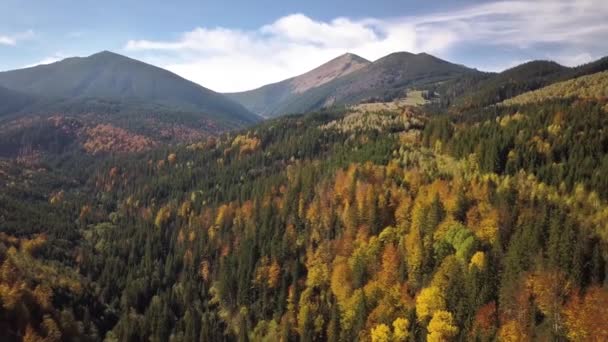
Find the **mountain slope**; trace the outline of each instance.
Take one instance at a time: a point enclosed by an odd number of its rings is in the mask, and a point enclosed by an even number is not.
[[[112,52],[105,51],[83,58],[77,57],[50,64],[0,73],[0,86],[23,92],[50,97],[74,100],[89,98],[109,99],[127,104],[133,101],[158,104],[178,110],[201,113],[212,118],[243,124],[256,122],[258,118],[240,105],[219,94],[180,77],[168,71]]]
[[[253,91],[228,95],[254,111],[269,116],[276,116],[288,113],[303,112],[309,111],[332,105],[347,105],[372,100],[388,100],[403,96],[409,88],[416,87],[443,82],[466,75],[476,75],[481,73],[463,66],[450,63],[425,53],[415,54],[400,51],[363,66],[359,65],[357,69],[311,87],[303,87],[299,93],[285,91],[286,84],[291,84],[292,80],[288,80],[283,83],[269,85]],[[265,98],[271,99],[272,105],[268,106]]]
[[[28,94],[26,94],[3,87],[0,86],[0,116],[16,111],[20,111],[25,107],[35,101],[35,97]]]
[[[370,62],[354,54],[347,53],[332,60],[304,74],[279,82],[271,84],[249,91],[233,93],[226,93],[227,96],[240,103],[252,112],[265,116],[272,116],[277,114],[276,110],[283,103],[292,101],[296,97],[310,89],[318,87],[335,79],[349,74],[362,68],[370,64]]]
[[[537,60],[525,63],[495,74],[489,74],[485,77],[480,79],[461,78],[450,84],[442,85],[442,89],[437,89],[438,92],[447,97],[442,100],[446,105],[454,104],[456,111],[460,111],[483,107],[498,103],[521,94],[538,89],[552,84],[603,71],[608,70],[608,56],[596,61],[576,67],[566,67],[552,61]]]
[[[513,98],[507,100],[502,103],[505,105],[519,105],[533,103],[537,103],[554,99],[577,98],[603,100],[608,100],[608,71],[597,73],[576,78],[566,81],[555,83],[537,90],[524,93]]]
[[[315,110],[330,105],[348,105],[366,101],[385,101],[404,96],[408,89],[420,87],[447,81],[469,75],[478,75],[482,72],[445,61],[425,53],[415,54],[404,52],[399,52],[384,57],[357,71],[316,88],[311,89],[304,93],[296,100],[281,107],[280,111],[285,113]]]

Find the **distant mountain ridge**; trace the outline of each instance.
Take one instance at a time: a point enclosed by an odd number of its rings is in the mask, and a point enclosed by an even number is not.
[[[521,94],[538,89],[556,83],[608,70],[608,56],[595,61],[575,67],[567,67],[550,60],[537,60],[524,63],[498,73],[488,73],[471,77],[464,77],[432,88],[443,96],[441,101],[444,108],[451,107],[453,112],[461,113],[498,103]]]
[[[566,67],[553,61],[541,60],[530,61],[498,73],[486,72],[449,62],[425,53],[396,52],[372,62],[352,54],[345,54],[307,73],[276,83],[271,84],[249,91],[225,94],[253,112],[266,117],[273,117],[291,113],[304,113],[325,107],[357,104],[363,102],[384,102],[403,97],[411,90],[422,90],[439,96],[432,104],[442,110],[450,108],[457,112],[465,112],[469,110],[495,104],[528,91],[538,89],[551,84],[594,73],[608,70],[608,57],[576,67]],[[339,69],[340,65],[346,66],[353,64],[357,67],[345,68],[346,72],[338,73],[327,73],[327,77],[320,77],[325,70]],[[314,83],[315,78],[323,80]]]
[[[221,95],[166,70],[108,51],[104,51],[87,57],[73,57],[51,64],[4,72],[0,72],[0,86],[23,93],[53,99],[67,100],[73,103],[83,99],[99,99],[110,100],[116,103],[140,103],[155,104],[178,111],[198,113],[204,118],[244,125],[256,122],[259,118],[237,103]]]
[[[310,72],[284,81],[246,92],[227,94],[231,98],[238,101],[253,112],[266,116],[276,116],[288,113],[305,112],[333,105],[346,105],[374,99],[385,99],[398,97],[404,95],[408,88],[449,80],[470,74],[479,74],[479,71],[445,61],[425,53],[415,54],[404,52],[397,52],[384,57],[374,62],[367,61],[362,58],[352,54],[346,54]],[[348,68],[348,71],[325,79],[325,82],[313,83],[297,92],[292,89],[286,90],[287,86],[293,84],[294,80],[299,80],[311,78],[310,73],[314,75],[316,71],[331,69],[331,65],[337,62],[357,63],[357,68]]]
[[[315,88],[356,71],[369,65],[371,62],[361,57],[351,53],[346,53],[304,74],[248,91],[233,93],[225,93],[228,97],[240,103],[252,112],[268,117],[278,115],[277,111],[284,104],[295,100],[297,96],[313,88]]]

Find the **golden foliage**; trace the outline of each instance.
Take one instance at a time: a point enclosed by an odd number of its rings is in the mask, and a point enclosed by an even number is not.
[[[250,154],[258,150],[261,146],[261,140],[255,136],[241,135],[237,135],[234,139],[232,143],[232,148],[239,147],[239,156],[245,156]]]
[[[172,211],[171,207],[169,205],[165,205],[158,210],[155,220],[155,225],[159,228],[161,228],[164,224],[168,222],[171,217]]]
[[[605,321],[608,316],[608,290],[598,286],[593,286],[588,289],[584,295],[574,295],[567,304],[563,310],[563,314],[565,318],[565,325],[567,329],[567,336],[574,341],[608,341],[608,326]]]
[[[408,271],[410,281],[416,283],[418,282],[421,276],[421,270],[423,259],[423,247],[420,229],[416,228],[412,230],[406,235],[405,240],[405,248]]]
[[[410,324],[409,320],[405,318],[399,317],[394,320],[392,324],[393,328],[393,340],[399,342],[403,342],[407,340],[409,336],[409,324]]]
[[[84,148],[88,153],[95,154],[107,152],[118,152],[122,153],[129,152],[139,152],[147,150],[157,145],[153,140],[144,136],[136,134],[110,124],[100,124],[96,126],[85,130],[86,140],[83,145]]]
[[[441,291],[438,286],[433,286],[426,288],[422,289],[416,298],[416,313],[420,321],[423,321],[428,318],[433,316],[435,312],[445,309],[446,305],[443,293]]]
[[[400,258],[397,248],[392,244],[388,244],[390,245],[386,246],[382,255],[382,264],[381,270],[379,273],[379,280],[382,286],[388,288],[395,285],[398,281],[398,274],[399,270]]]
[[[45,245],[47,241],[47,237],[44,235],[37,235],[35,238],[31,239],[25,239],[21,240],[21,250],[29,254],[29,255],[33,255]]]
[[[604,99],[608,98],[608,71],[597,73],[580,77],[562,82],[556,83],[540,89],[522,94],[513,98],[507,100],[502,103],[505,105],[525,104],[543,101],[549,99],[576,97],[583,98]]]
[[[52,301],[53,293],[52,289],[46,285],[37,285],[33,292],[34,298],[35,298],[37,303],[45,310],[50,310],[52,305]]]
[[[486,260],[485,253],[482,251],[477,251],[471,258],[469,265],[469,269],[471,269],[475,266],[478,270],[483,271],[485,268],[486,264]]]
[[[459,330],[457,326],[455,325],[453,317],[451,313],[443,310],[439,310],[434,312],[433,316],[428,326],[427,342],[444,342],[450,340],[457,335]]]
[[[24,336],[23,337],[23,342],[37,342],[44,341],[44,338],[41,337],[29,323],[26,327]]]
[[[350,296],[352,292],[352,286],[351,271],[346,259],[344,257],[338,256],[334,261],[332,269],[331,281],[330,283],[332,291],[338,300],[339,303],[345,303]]]
[[[277,260],[273,260],[270,264],[268,268],[268,278],[267,283],[269,288],[273,289],[277,287],[280,279],[280,275],[281,269],[279,264]]]
[[[391,340],[391,333],[389,327],[385,324],[379,324],[374,327],[371,331],[371,341],[374,342],[390,342]]]
[[[529,275],[526,280],[526,284],[535,300],[536,304],[543,314],[553,319],[555,325],[560,325],[560,311],[563,303],[571,290],[571,286],[565,274],[559,271],[541,271]]]
[[[451,313],[450,312],[442,310],[434,312],[433,317],[429,323],[428,329],[427,342],[441,342],[448,341],[458,334],[458,328],[455,324]]]
[[[510,320],[503,323],[500,328],[498,334],[498,340],[502,342],[522,342],[531,340],[527,334],[524,327],[521,326],[516,320]]]

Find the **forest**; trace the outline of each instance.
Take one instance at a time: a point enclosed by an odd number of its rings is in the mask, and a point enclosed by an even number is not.
[[[9,341],[448,341],[608,340],[608,245],[608,108],[606,94],[593,90],[604,85],[605,73],[569,86],[560,84],[498,104],[471,109],[464,114],[434,114],[422,107],[372,112],[339,107],[267,120],[250,128],[174,145],[155,145],[141,137],[125,137],[125,131],[102,125],[88,131],[83,147],[71,145],[37,157],[0,161],[0,340]],[[39,133],[12,138],[17,142],[37,138]],[[107,145],[127,146],[115,153],[107,153]]]

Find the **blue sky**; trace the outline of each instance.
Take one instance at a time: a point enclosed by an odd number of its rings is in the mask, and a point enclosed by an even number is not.
[[[268,0],[246,1],[132,1],[2,0],[0,7],[0,71],[51,62],[70,56],[85,56],[103,50],[110,50],[163,67],[217,91],[238,91],[252,88],[299,74],[345,52],[353,52],[373,61],[393,51],[427,52],[448,60],[484,70],[501,70],[532,59],[551,59],[567,65],[576,65],[608,55],[608,1],[602,0],[414,1],[403,0],[273,1]]]

